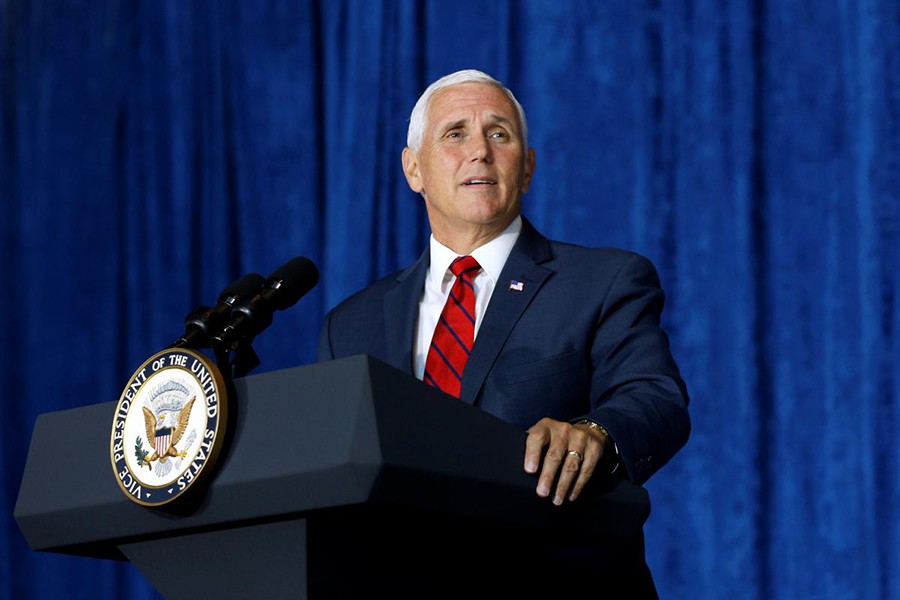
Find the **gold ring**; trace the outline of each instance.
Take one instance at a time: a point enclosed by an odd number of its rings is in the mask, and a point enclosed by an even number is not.
[[[572,450],[567,452],[567,456],[574,456],[580,461],[582,461],[584,456],[582,452]]]

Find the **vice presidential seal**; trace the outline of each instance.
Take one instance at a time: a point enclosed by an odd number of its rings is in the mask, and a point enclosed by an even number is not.
[[[136,370],[117,403],[110,441],[110,454],[114,473],[119,486],[132,501],[147,506],[163,505],[177,498],[203,477],[218,455],[224,439],[226,418],[226,392],[219,369],[203,355],[192,350],[180,348],[169,348],[150,357]]]

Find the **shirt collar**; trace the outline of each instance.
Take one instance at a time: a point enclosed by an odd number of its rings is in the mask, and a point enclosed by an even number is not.
[[[477,260],[483,271],[492,281],[496,283],[510,253],[518,238],[522,228],[522,220],[519,214],[501,234],[472,251],[471,255]],[[450,265],[459,255],[436,240],[432,234],[430,241],[430,255],[431,261],[428,276],[434,286],[442,286],[445,279],[449,280],[453,277],[448,270]]]

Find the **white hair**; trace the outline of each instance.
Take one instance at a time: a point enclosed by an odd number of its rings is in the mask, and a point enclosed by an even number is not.
[[[527,123],[524,110],[512,92],[499,81],[482,71],[470,69],[454,72],[441,78],[429,85],[419,98],[414,107],[410,116],[407,140],[407,146],[416,151],[420,149],[424,138],[427,107],[434,94],[441,89],[454,85],[473,82],[482,83],[488,83],[496,86],[506,93],[512,102],[517,112],[520,124],[523,146],[527,148]]]

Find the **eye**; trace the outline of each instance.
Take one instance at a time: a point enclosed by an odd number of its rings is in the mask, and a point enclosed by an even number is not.
[[[503,140],[508,139],[509,136],[507,132],[503,130],[494,130],[489,134],[492,139],[499,139]]]

